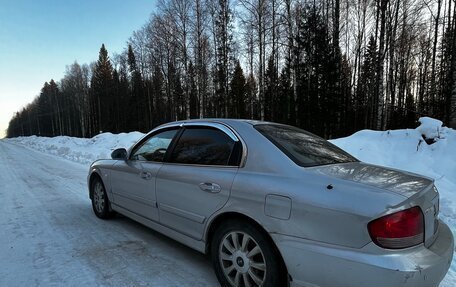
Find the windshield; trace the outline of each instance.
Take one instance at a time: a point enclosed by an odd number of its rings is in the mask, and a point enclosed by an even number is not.
[[[271,124],[262,124],[254,126],[258,131],[273,143],[298,165],[306,167],[330,164],[352,162],[357,161],[357,159],[341,149],[324,139],[305,131],[291,126]]]

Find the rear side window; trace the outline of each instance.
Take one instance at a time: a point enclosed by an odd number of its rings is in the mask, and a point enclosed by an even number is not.
[[[235,144],[233,140],[223,132],[219,130],[211,128],[197,128],[190,127],[186,128],[176,144],[170,158],[170,162],[187,164],[208,165],[230,165],[230,160]]]
[[[310,133],[295,127],[283,125],[262,124],[254,126],[257,130],[273,143],[298,165],[305,167],[357,161],[358,160],[341,149],[322,138]]]

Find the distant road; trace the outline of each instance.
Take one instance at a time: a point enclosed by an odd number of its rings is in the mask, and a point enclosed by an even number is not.
[[[86,184],[88,167],[0,140],[0,286],[180,286],[218,286],[209,258],[122,216],[106,221],[98,219],[92,212]]]

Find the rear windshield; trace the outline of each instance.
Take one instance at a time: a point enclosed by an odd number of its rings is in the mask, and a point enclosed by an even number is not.
[[[324,139],[305,131],[291,126],[268,124],[255,125],[255,127],[258,131],[273,143],[298,165],[305,167],[358,161],[357,159]]]

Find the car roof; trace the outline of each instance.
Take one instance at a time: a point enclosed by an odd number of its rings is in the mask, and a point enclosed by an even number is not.
[[[213,123],[215,122],[229,125],[235,123],[242,123],[251,125],[264,124],[277,124],[277,123],[258,120],[244,119],[222,118],[202,118],[200,119],[194,119],[182,120],[171,122],[166,123],[160,126],[160,127],[164,127],[170,125],[174,125],[190,123]]]

